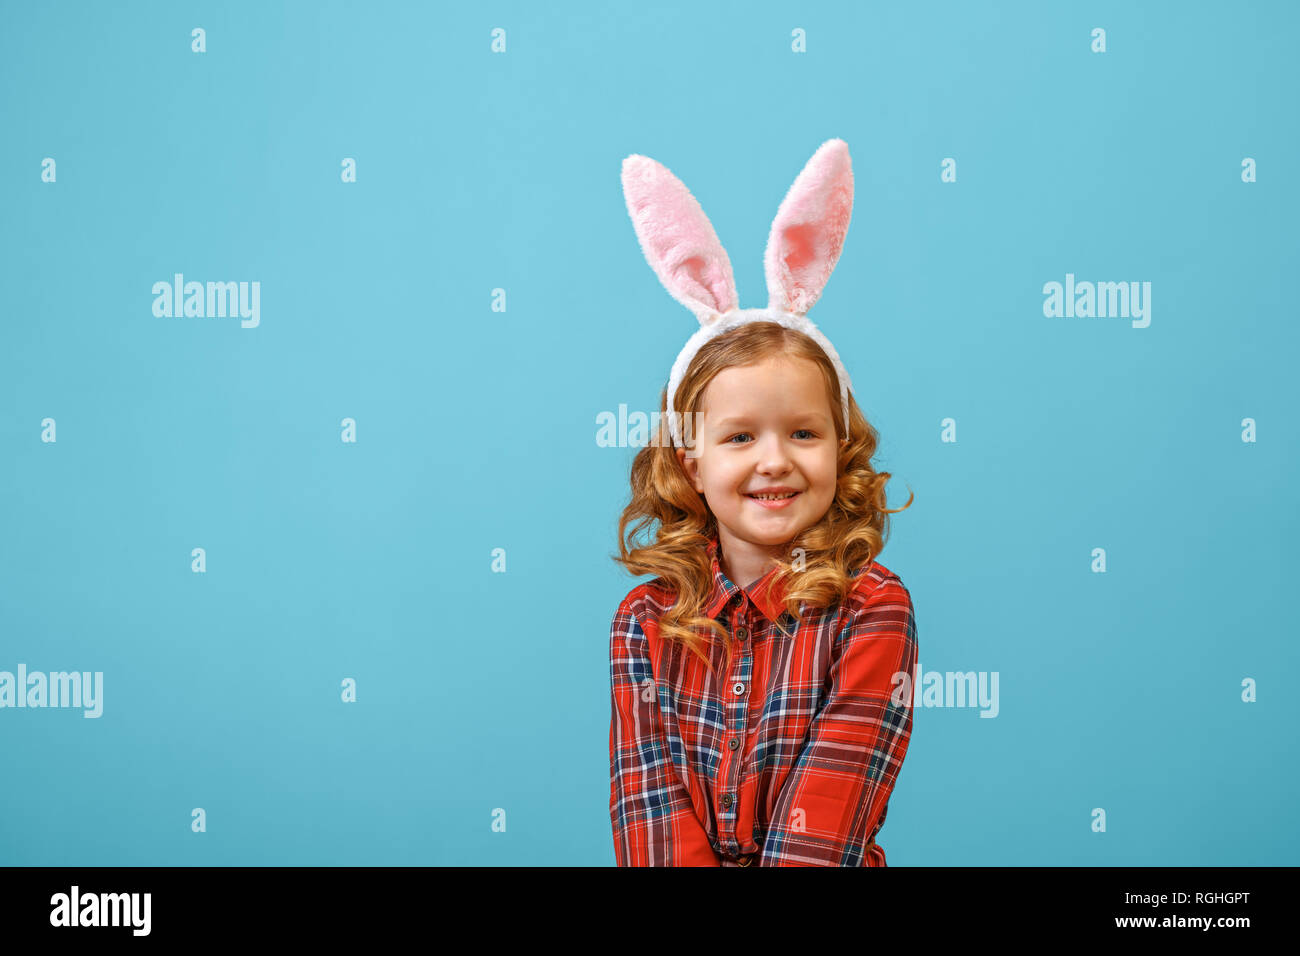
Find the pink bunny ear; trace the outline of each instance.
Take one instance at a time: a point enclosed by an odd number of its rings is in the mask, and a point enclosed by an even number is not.
[[[646,259],[670,294],[693,312],[702,325],[715,315],[736,308],[737,299],[732,268],[727,255],[702,207],[681,181],[665,167],[651,158],[634,154],[624,159],[622,166],[622,182],[627,208]]]
[[[833,138],[819,147],[794,182],[780,206],[772,225],[765,256],[765,268],[770,307],[798,314],[806,313],[819,298],[839,258],[850,221],[853,197],[853,177],[847,143]]]

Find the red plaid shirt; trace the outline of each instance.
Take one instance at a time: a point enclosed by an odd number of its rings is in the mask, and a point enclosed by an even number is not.
[[[722,622],[736,642],[731,667],[720,684],[695,654],[659,637],[657,621],[676,599],[658,578],[634,588],[621,603],[611,626],[610,811],[617,865],[793,866],[802,865],[886,866],[885,853],[875,841],[909,743],[918,644],[910,594],[897,576],[877,562],[857,571],[847,600],[826,610],[801,606],[799,622],[783,610],[783,593],[762,591],[775,569],[743,591],[721,572],[716,534],[709,545],[713,586],[704,614]],[[713,640],[708,649],[716,671],[722,668],[722,649]],[[910,675],[905,686],[893,678],[900,671]]]

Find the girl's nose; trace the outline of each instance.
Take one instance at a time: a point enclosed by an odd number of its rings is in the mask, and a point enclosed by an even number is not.
[[[791,466],[791,458],[782,440],[775,436],[769,436],[761,442],[759,450],[759,470],[765,474],[786,472]]]

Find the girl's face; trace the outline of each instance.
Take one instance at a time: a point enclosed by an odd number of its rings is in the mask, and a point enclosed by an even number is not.
[[[695,436],[697,456],[687,457],[684,448],[675,452],[689,481],[701,493],[717,520],[724,554],[740,557],[775,552],[826,514],[836,494],[838,442],[822,372],[811,360],[775,356],[753,366],[727,368],[714,377],[703,393]],[[751,496],[774,487],[798,492],[784,502],[760,502]]]

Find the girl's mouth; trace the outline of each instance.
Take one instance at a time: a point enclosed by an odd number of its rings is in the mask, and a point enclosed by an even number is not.
[[[752,500],[761,507],[771,510],[781,509],[790,505],[802,492],[786,493],[780,496],[760,497],[752,495],[746,495]]]

